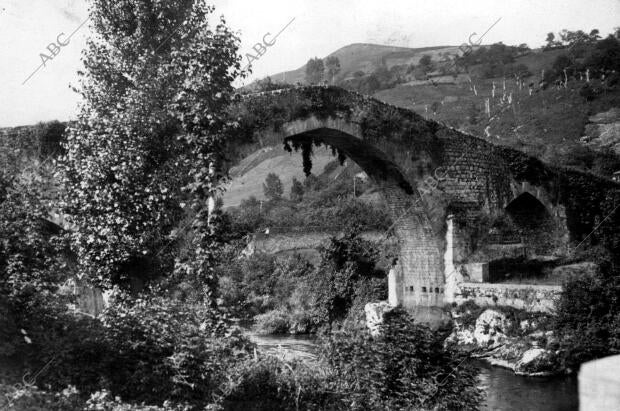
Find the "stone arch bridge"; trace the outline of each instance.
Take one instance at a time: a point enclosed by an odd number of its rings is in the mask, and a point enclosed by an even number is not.
[[[511,229],[534,253],[565,256],[579,247],[601,244],[616,254],[620,252],[619,224],[620,184],[585,172],[550,166],[519,151],[497,145],[423,118],[412,111],[385,104],[372,98],[338,88],[317,86],[291,88],[262,93],[238,96],[234,109],[241,129],[229,142],[229,166],[242,155],[260,147],[284,144],[310,150],[313,144],[325,144],[357,163],[380,188],[389,207],[400,251],[391,298],[395,298],[407,308],[438,307],[452,301],[461,271],[456,269],[464,263],[489,258],[491,246],[508,221]]]

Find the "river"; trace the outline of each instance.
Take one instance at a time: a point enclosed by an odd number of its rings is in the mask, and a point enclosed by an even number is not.
[[[510,370],[492,366],[482,361],[474,361],[480,370],[480,385],[486,393],[483,410],[520,411],[578,411],[578,397],[576,376],[547,378],[517,376]],[[253,334],[249,336],[260,348],[287,358],[298,358],[311,360],[316,358],[316,345],[312,336],[261,336]]]

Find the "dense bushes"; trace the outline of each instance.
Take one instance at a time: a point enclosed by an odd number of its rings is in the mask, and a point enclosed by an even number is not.
[[[296,290],[300,290],[313,267],[301,257],[279,257],[263,254],[255,254],[238,260],[232,257],[237,251],[231,248],[222,261],[217,270],[220,285],[219,289],[223,304],[242,320],[250,320],[255,316],[264,313],[277,307],[286,305],[289,299],[295,295]]]
[[[599,87],[598,94],[596,87],[593,87],[589,84],[585,84],[579,93],[588,101],[592,100],[607,87],[615,87],[619,82],[619,77],[617,73],[620,69],[620,40],[611,35],[604,39],[599,41],[592,39],[588,41],[575,41],[565,54],[559,55],[555,60],[551,69],[547,73],[545,77],[546,81],[553,81],[557,79],[565,80],[565,76],[572,78],[580,78],[585,77],[586,70],[590,79],[596,79],[605,80]]]
[[[620,272],[617,263],[604,262],[599,273],[593,276],[583,276],[570,279],[564,285],[562,294],[557,306],[557,315],[555,326],[560,334],[562,345],[566,352],[567,364],[572,367],[577,367],[582,363],[597,358],[620,353]]]
[[[242,320],[253,320],[257,332],[268,334],[313,332],[320,328],[342,323],[351,312],[362,313],[364,305],[371,301],[383,300],[387,298],[386,273],[375,266],[380,253],[376,245],[360,238],[358,231],[349,231],[342,237],[332,238],[320,252],[320,263],[315,267],[299,256],[291,257],[279,257],[263,254],[257,254],[234,260],[233,255],[238,252],[231,248],[222,258],[222,263],[217,270],[220,281],[220,291],[223,304]]]
[[[136,299],[123,295],[118,295],[100,319],[77,318],[67,313],[45,309],[23,325],[32,342],[19,353],[32,373],[47,364],[46,370],[38,376],[36,383],[57,392],[70,385],[86,396],[97,391],[106,390],[126,401],[160,405],[166,400],[174,403],[201,406],[208,404],[226,378],[229,369],[249,356],[252,345],[237,331],[231,329],[222,316],[201,306],[190,305],[151,295]],[[34,321],[41,321],[39,329],[34,328]]]
[[[231,372],[231,377],[222,389],[223,394],[217,399],[223,410],[263,411],[280,410],[284,411],[301,410],[344,410],[337,402],[339,395],[329,390],[328,382],[323,374],[301,362],[287,362],[274,357],[265,357],[245,362]]]
[[[369,204],[352,196],[353,191],[351,170],[346,169],[338,179],[329,180],[325,174],[318,177],[313,175],[308,176],[304,181],[304,187],[302,191],[298,188],[297,195],[289,201],[284,199],[273,198],[269,201],[261,201],[253,197],[242,200],[240,206],[228,211],[232,224],[232,230],[238,236],[263,230],[269,227],[288,228],[297,230],[306,228],[314,231],[323,230],[336,230],[349,226],[357,225],[364,229],[370,230],[385,229],[390,226],[391,221],[387,208],[384,204]],[[370,184],[360,183],[356,191],[357,196],[368,188]]]
[[[414,323],[410,316],[401,310],[397,310],[387,315],[382,336],[372,338],[364,327],[348,327],[326,335],[321,342],[320,369],[298,362],[288,363],[272,357],[258,358],[241,363],[233,372],[228,384],[224,387],[218,401],[226,410],[356,410],[425,409],[477,409],[481,399],[481,392],[477,385],[476,370],[469,364],[464,362],[465,356],[443,347],[444,333],[433,331],[426,326]]]
[[[318,326],[331,326],[336,322],[340,322],[346,318],[357,297],[361,295],[365,301],[361,303],[387,299],[386,273],[375,267],[378,251],[373,244],[360,238],[355,230],[350,230],[341,238],[332,238],[329,244],[321,250],[321,263],[313,273],[310,283],[313,297],[313,311],[314,323]]]
[[[61,236],[54,235],[44,223],[45,211],[39,200],[26,189],[14,185],[4,185],[4,193],[0,201],[0,233],[3,240],[0,244],[0,307],[2,314],[0,362],[10,364],[15,374],[28,376],[24,381],[48,389],[51,393],[41,392],[27,384],[23,388],[5,386],[10,403],[30,409],[68,409],[87,400],[91,394],[106,390],[126,401],[160,405],[166,400],[176,403],[202,407],[210,402],[214,393],[226,378],[227,370],[248,356],[251,344],[230,326],[224,314],[205,305],[187,304],[153,293],[137,298],[118,292],[99,319],[80,316],[67,309],[73,298],[63,293],[63,284],[74,275],[69,265],[70,259]],[[78,399],[55,394],[69,386],[76,387]],[[99,395],[91,404],[109,401]],[[2,380],[14,381],[10,375],[2,375]]]
[[[47,309],[55,311],[64,309],[71,300],[57,292],[60,285],[69,278],[71,272],[66,256],[66,243],[62,238],[51,231],[44,219],[48,214],[36,194],[37,185],[20,183],[18,178],[9,183],[0,178],[0,308],[3,313],[0,350],[0,356],[11,356],[28,345],[24,333],[17,330],[24,329],[31,333],[35,328],[44,333],[46,326],[44,320],[33,317],[33,313],[46,313]]]
[[[490,78],[504,76],[506,77],[515,75],[521,77],[526,77],[532,74],[524,64],[514,64],[515,58],[530,51],[526,45],[514,46],[507,46],[500,42],[489,46],[481,47],[469,53],[465,54],[458,59],[459,64],[465,67],[470,67],[475,65],[479,65],[477,72],[483,78]]]
[[[336,332],[327,337],[322,353],[334,374],[334,387],[337,392],[346,393],[347,409],[363,410],[368,409],[378,410],[401,409],[478,409],[481,394],[477,386],[476,372],[472,366],[464,362],[465,356],[451,350],[443,348],[444,335],[414,321],[405,311],[396,310],[387,314],[382,335],[373,339],[365,329],[352,329]]]

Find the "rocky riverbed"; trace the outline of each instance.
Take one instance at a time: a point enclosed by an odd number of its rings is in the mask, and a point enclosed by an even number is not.
[[[454,345],[459,349],[468,352],[472,357],[487,361],[491,365],[503,367],[512,370],[516,375],[543,377],[567,373],[568,371],[563,363],[558,339],[550,328],[551,315],[542,313],[529,313],[506,307],[482,308],[469,303],[450,310],[453,327],[453,331],[445,341],[445,345]],[[367,325],[373,335],[380,333],[383,316],[393,308],[386,302],[367,304],[365,308]]]
[[[483,359],[494,365],[503,367],[513,370],[517,375],[536,376],[549,376],[563,373],[567,371],[563,363],[558,341],[553,331],[547,329],[548,316],[535,317],[518,321],[499,309],[488,308],[477,314],[474,321],[467,317],[473,314],[470,312],[460,313],[455,310],[451,311],[454,327],[453,333],[446,339],[446,344],[453,344],[462,349],[470,351],[473,357]]]

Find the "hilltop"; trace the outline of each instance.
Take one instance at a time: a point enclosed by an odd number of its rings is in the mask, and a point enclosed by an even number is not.
[[[395,65],[410,64],[418,64],[421,57],[425,54],[430,54],[437,57],[441,53],[447,53],[456,54],[458,48],[454,46],[441,46],[417,48],[400,47],[365,43],[355,43],[343,47],[324,57],[336,57],[340,60],[341,71],[338,78],[345,79],[353,77],[354,73],[362,71],[365,74],[370,74],[378,64],[386,64],[389,68]],[[274,81],[294,84],[298,83],[303,84],[307,84],[305,76],[306,64],[294,70],[274,74],[270,76]]]

